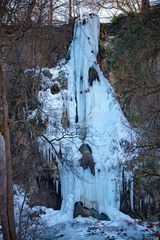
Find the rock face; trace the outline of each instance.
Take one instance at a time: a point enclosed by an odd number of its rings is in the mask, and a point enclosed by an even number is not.
[[[58,27],[50,26],[39,27],[35,27],[35,26],[31,28],[26,32],[25,33],[24,37],[19,39],[12,48],[10,52],[8,57],[10,61],[14,63],[14,61],[21,62],[21,64],[24,69],[28,68],[28,66],[37,67],[35,66],[42,67],[51,67],[56,66],[58,61],[63,58],[64,58],[67,53],[69,44],[72,38],[73,26],[73,24],[65,24]],[[12,34],[8,34],[7,39],[8,39],[12,38]],[[18,56],[17,52],[19,52]]]
[[[63,111],[61,121],[61,123],[64,129],[67,129],[69,126],[69,121],[67,111],[65,111],[67,110]]]
[[[92,66],[89,70],[89,80],[88,80],[90,85],[92,86],[93,85],[93,81],[97,81],[95,80],[99,81],[99,77],[97,72],[95,68],[93,67]]]
[[[79,216],[79,215],[83,217],[91,217],[95,218],[99,220],[108,221],[110,220],[108,216],[106,214],[102,213],[98,213],[97,211],[93,209],[89,209],[85,207],[83,207],[83,203],[81,202],[76,202],[74,206],[74,212],[73,217],[75,218]]]
[[[31,195],[30,196],[30,201],[32,206],[40,205],[45,206],[49,208],[54,208],[52,209],[59,210],[61,207],[61,190],[60,177],[58,167],[55,161],[53,160],[43,165],[43,167],[38,168],[38,172],[36,180],[33,184],[32,188],[33,190]]]
[[[87,144],[82,144],[80,148],[79,149],[80,153],[81,151],[82,157],[79,161],[80,161],[80,166],[84,169],[85,169],[89,168],[92,174],[95,175],[95,163],[92,155],[92,151],[89,145]]]

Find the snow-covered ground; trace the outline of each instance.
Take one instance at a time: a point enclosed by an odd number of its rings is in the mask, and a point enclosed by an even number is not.
[[[158,240],[160,232],[160,227],[158,223],[144,223],[139,224],[137,220],[125,220],[101,221],[91,218],[86,218],[78,217],[74,219],[70,220],[65,219],[64,214],[62,217],[59,211],[55,211],[52,209],[48,209],[44,207],[38,207],[30,208],[27,204],[28,199],[21,188],[16,185],[14,187],[15,217],[16,215],[17,232],[20,233],[19,230],[21,225],[21,234],[22,240],[53,240],[57,239],[66,240],[112,240]],[[0,240],[3,240],[1,233],[0,235]]]
[[[21,222],[21,229],[27,229],[22,231],[22,240],[53,240],[57,239],[66,240],[110,240],[158,240],[160,232],[160,227],[158,223],[144,223],[139,224],[137,220],[123,220],[105,221],[101,221],[91,218],[86,218],[78,217],[72,220],[68,220],[61,216],[59,211],[55,211],[52,209],[48,209],[44,207],[38,207],[30,208],[27,204],[28,199],[21,188],[16,185],[14,187],[15,217],[16,215],[17,233],[20,229],[20,220]],[[2,240],[2,236],[0,233],[0,240]]]
[[[28,234],[27,234],[26,238],[21,238],[24,240],[34,240],[32,239],[41,240],[56,240],[54,239],[68,240],[108,240],[158,240],[158,233],[154,231],[147,229],[146,227],[135,224],[131,225],[127,222],[122,223],[118,222],[111,221],[107,222],[103,221],[97,221],[94,219],[88,219],[79,217],[74,220],[53,225],[54,226],[48,226],[46,225],[41,227],[36,230],[36,238],[33,238],[33,233],[35,233],[34,227],[32,227],[32,231]],[[0,233],[0,239],[3,239]]]
[[[122,222],[110,221],[96,221],[95,219],[89,218],[88,219],[79,217],[74,220],[57,224],[56,224],[52,227],[47,228],[42,234],[41,237],[42,239],[53,240],[51,239],[73,240],[86,240],[84,239],[93,240],[105,240],[110,239],[125,240],[140,240],[144,239],[146,240],[157,239],[153,236],[153,232],[144,227],[139,225],[135,223],[131,223],[126,221]]]

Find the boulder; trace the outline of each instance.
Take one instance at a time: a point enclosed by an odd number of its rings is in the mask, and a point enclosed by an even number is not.
[[[85,207],[84,207],[82,202],[76,202],[74,208],[74,213],[73,217],[75,218],[79,216],[79,215],[83,217],[91,217],[95,218],[99,220],[108,221],[110,220],[108,216],[104,213],[100,213],[94,209],[92,208],[93,209],[89,209]]]

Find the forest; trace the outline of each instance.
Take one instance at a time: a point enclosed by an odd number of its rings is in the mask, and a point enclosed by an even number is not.
[[[160,0],[8,0],[0,0],[0,7],[0,240],[50,240],[54,239],[71,240],[95,240],[117,239],[160,240],[160,78]]]

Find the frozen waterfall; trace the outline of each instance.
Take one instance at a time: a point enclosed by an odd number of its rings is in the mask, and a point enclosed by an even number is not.
[[[52,112],[57,111],[59,122],[64,110],[66,111],[69,121],[68,132],[78,132],[77,136],[68,140],[67,138],[61,139],[61,151],[63,158],[63,162],[59,163],[60,177],[61,181],[62,203],[60,214],[71,218],[73,215],[74,203],[81,201],[86,208],[93,208],[100,212],[106,213],[112,219],[116,218],[120,203],[121,175],[122,167],[125,157],[123,146],[126,141],[130,141],[130,129],[117,100],[114,92],[110,84],[104,76],[97,62],[100,23],[98,17],[92,13],[81,17],[81,19],[76,20],[73,39],[70,48],[70,59],[65,66],[68,76],[68,89],[65,93],[65,103],[61,92],[56,95],[52,95],[49,88],[46,92],[40,91],[40,99],[43,104],[43,110],[48,116],[48,124],[45,134],[52,140],[54,134],[52,131],[53,117]],[[67,165],[66,162],[71,164],[72,168]],[[56,149],[59,150],[57,145]]]

